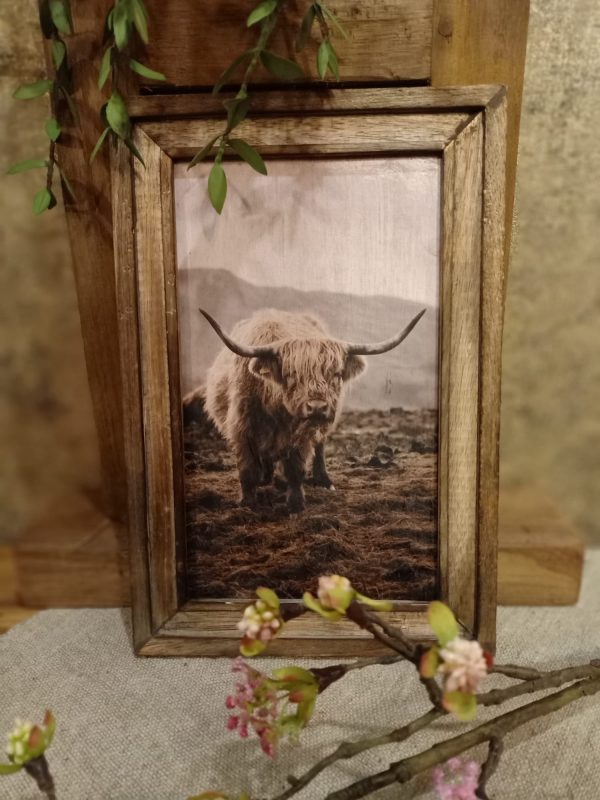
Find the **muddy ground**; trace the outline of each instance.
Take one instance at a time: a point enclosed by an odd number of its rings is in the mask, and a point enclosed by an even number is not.
[[[345,411],[326,448],[328,470],[337,491],[306,486],[306,511],[296,519],[288,518],[284,492],[271,487],[260,490],[260,506],[257,512],[238,506],[239,487],[236,466],[225,442],[198,408],[185,425],[186,522],[188,561],[188,598],[252,597],[258,584],[273,587],[282,597],[299,598],[307,588],[315,589],[315,579],[322,573],[345,574],[360,591],[375,597],[426,601],[436,596],[437,564],[437,413],[429,410]]]

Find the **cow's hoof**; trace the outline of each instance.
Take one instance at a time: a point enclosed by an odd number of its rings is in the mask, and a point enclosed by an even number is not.
[[[294,496],[289,497],[287,503],[288,512],[290,517],[296,517],[305,510],[305,504],[303,496]]]
[[[332,483],[329,487],[329,491],[334,492],[336,491],[336,488]]]
[[[246,508],[252,510],[256,510],[258,507],[258,502],[256,497],[242,497],[239,502],[239,506],[242,508]]]

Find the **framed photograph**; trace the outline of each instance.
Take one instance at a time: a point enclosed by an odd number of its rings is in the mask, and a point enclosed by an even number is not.
[[[113,154],[113,207],[128,476],[131,582],[136,652],[143,655],[233,655],[239,648],[238,620],[258,585],[273,588],[285,602],[299,599],[324,574],[344,574],[361,593],[395,602],[388,617],[417,639],[427,639],[426,604],[436,598],[449,604],[466,632],[492,649],[495,641],[499,388],[504,285],[505,91],[499,86],[439,90],[426,88],[257,94],[252,114],[236,131],[264,156],[268,178],[238,159],[225,162],[229,192],[222,216],[212,210],[205,188],[210,162],[187,169],[191,156],[223,129],[222,109],[215,97],[195,96],[138,98],[133,138],[145,168],[121,145]],[[271,655],[372,656],[379,646],[351,624],[307,614],[291,621],[269,648]]]

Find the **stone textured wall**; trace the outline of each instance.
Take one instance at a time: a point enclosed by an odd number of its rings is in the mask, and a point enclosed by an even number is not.
[[[596,517],[600,464],[600,157],[596,133],[600,126],[600,105],[597,100],[600,77],[600,4],[595,0],[532,0],[518,179],[518,219],[509,285],[504,356],[504,393],[501,473],[504,482],[536,482],[548,490],[583,531],[600,541],[600,526]],[[49,495],[77,483],[94,483],[97,475],[97,457],[64,217],[59,208],[36,219],[30,213],[31,199],[42,178],[40,173],[1,179],[0,290],[0,538],[12,538]],[[48,113],[43,101],[15,102],[10,95],[17,85],[41,75],[41,56],[34,0],[0,0],[0,104],[2,169],[13,161],[44,153],[45,143],[41,128]]]
[[[598,146],[600,66],[600,3],[596,0],[532,0],[518,171],[517,222],[509,282],[504,351],[502,442],[502,477],[505,482],[535,481],[548,490],[579,528],[600,541],[599,503],[600,471],[600,150]]]

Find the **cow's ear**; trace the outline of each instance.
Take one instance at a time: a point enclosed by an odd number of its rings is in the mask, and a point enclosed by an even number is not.
[[[346,360],[343,372],[343,380],[347,381],[351,380],[359,375],[366,369],[367,363],[364,357],[360,356],[352,355],[346,358]]]
[[[250,360],[249,367],[249,371],[256,377],[266,381],[272,381],[279,384],[283,383],[281,367],[279,359],[275,356],[259,356]]]

